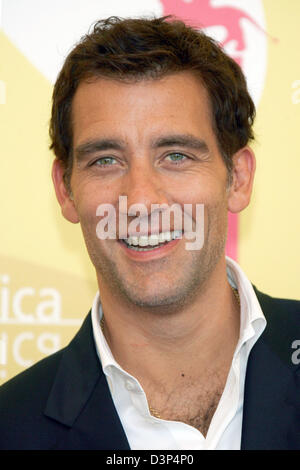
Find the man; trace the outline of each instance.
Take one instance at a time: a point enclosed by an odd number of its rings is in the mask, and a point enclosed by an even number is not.
[[[64,217],[72,223],[80,223],[89,255],[95,268],[99,289],[92,308],[79,332],[69,346],[42,361],[5,384],[0,393],[1,422],[0,447],[6,449],[300,449],[300,407],[299,367],[292,359],[292,342],[299,337],[300,302],[274,299],[256,290],[236,263],[225,256],[227,212],[241,212],[250,202],[256,159],[248,144],[253,138],[252,127],[255,111],[241,69],[210,38],[177,21],[166,18],[148,20],[111,18],[96,24],[92,33],[82,39],[67,58],[55,85],[50,132],[54,152],[53,179],[57,197]],[[113,229],[106,233],[101,227],[110,208],[116,217]],[[183,210],[177,217],[169,215],[169,228],[165,228],[162,215],[175,205]],[[196,246],[191,246],[200,232],[204,240]],[[129,230],[138,218],[141,230]]]

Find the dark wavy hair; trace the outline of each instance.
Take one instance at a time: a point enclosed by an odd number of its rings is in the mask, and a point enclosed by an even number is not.
[[[72,123],[71,114],[72,100],[80,82],[93,77],[104,77],[124,81],[156,79],[169,74],[181,71],[191,71],[197,75],[206,89],[210,98],[212,123],[222,157],[230,175],[232,168],[232,155],[254,138],[252,127],[255,115],[255,107],[247,89],[246,81],[240,66],[223,51],[216,41],[199,31],[174,18],[168,17],[148,19],[124,19],[113,17],[96,22],[91,32],[82,38],[67,57],[55,83],[49,133],[51,141],[50,147],[65,166],[65,182],[69,183],[72,167],[73,156],[72,145]]]

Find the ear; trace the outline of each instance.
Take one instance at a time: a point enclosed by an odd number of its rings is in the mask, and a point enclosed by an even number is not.
[[[251,198],[254,177],[256,165],[255,157],[254,153],[250,147],[246,146],[234,154],[233,157],[232,183],[229,189],[228,206],[228,210],[233,213],[238,213],[248,206]]]
[[[61,208],[63,216],[69,221],[73,223],[78,223],[79,220],[73,199],[69,191],[66,187],[64,180],[65,167],[61,161],[55,158],[52,169],[52,179],[54,184],[56,196]]]

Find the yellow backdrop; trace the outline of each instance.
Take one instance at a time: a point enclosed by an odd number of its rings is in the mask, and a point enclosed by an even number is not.
[[[5,33],[0,31],[1,60],[0,65],[0,170],[1,178],[0,195],[1,213],[0,276],[0,381],[4,381],[48,354],[65,345],[78,329],[90,306],[97,288],[94,273],[86,253],[79,226],[70,225],[62,217],[54,195],[50,174],[53,157],[48,149],[48,126],[52,88],[52,84],[21,52],[10,40]],[[259,289],[276,296],[299,298],[300,254],[298,247],[300,228],[299,208],[300,204],[300,143],[299,138],[300,116],[300,71],[299,32],[300,2],[296,0],[263,0],[267,30],[277,41],[267,40],[267,73],[263,93],[259,103],[255,128],[257,141],[254,146],[257,158],[257,173],[252,203],[239,218],[238,260],[252,281]]]

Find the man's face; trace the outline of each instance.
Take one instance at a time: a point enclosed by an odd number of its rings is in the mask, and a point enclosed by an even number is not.
[[[127,83],[104,79],[97,79],[89,83],[81,83],[74,97],[72,109],[74,161],[71,179],[71,186],[75,210],[80,222],[89,254],[96,269],[100,290],[123,299],[130,303],[145,307],[182,305],[189,302],[224,260],[224,250],[227,226],[227,170],[220,154],[212,127],[208,96],[203,86],[190,72],[171,74],[161,79]],[[100,240],[95,233],[99,217],[95,216],[99,204],[112,204],[119,212],[119,196],[127,196],[127,207],[139,202],[147,208],[150,222],[151,204],[178,204],[183,208],[185,204],[193,204],[193,228],[196,224],[195,210],[196,204],[204,204],[204,244],[201,250],[187,251],[185,237],[144,251],[128,246],[120,239]]]

